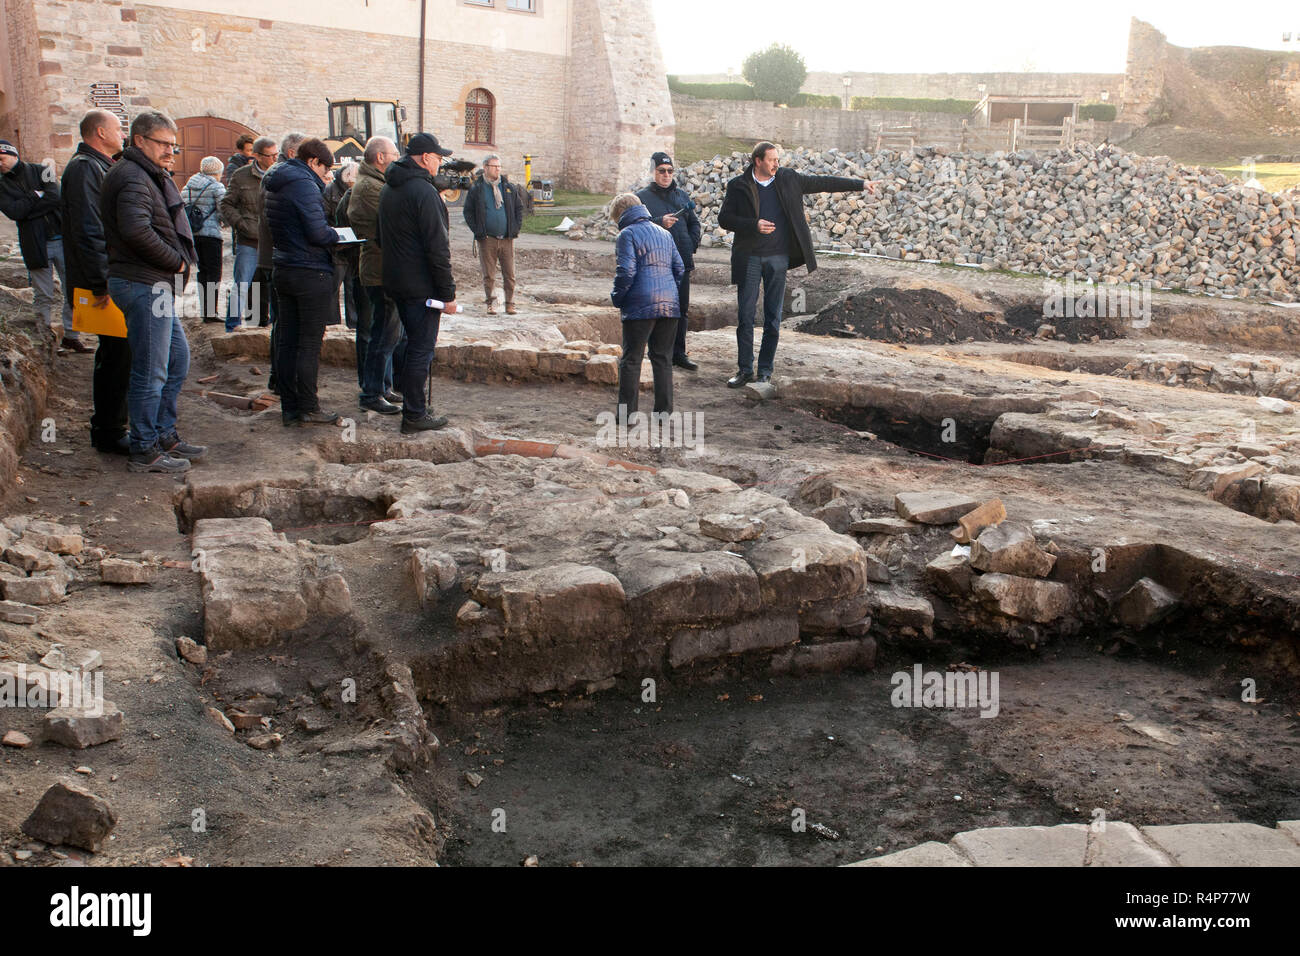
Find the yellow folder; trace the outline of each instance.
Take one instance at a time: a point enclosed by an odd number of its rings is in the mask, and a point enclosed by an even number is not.
[[[74,288],[73,303],[73,327],[75,331],[114,337],[126,337],[127,333],[123,314],[110,297],[104,307],[94,306],[94,297],[88,289]]]

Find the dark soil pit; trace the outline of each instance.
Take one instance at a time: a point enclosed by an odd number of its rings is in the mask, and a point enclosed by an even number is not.
[[[904,451],[921,457],[983,464],[990,445],[989,437],[994,421],[932,421],[920,416],[901,417],[897,411],[870,407],[840,406],[818,408],[817,414],[819,418],[837,423],[857,432],[871,432],[880,441],[892,444]],[[873,446],[864,446],[864,450],[879,450]]]
[[[910,672],[915,662],[942,672],[956,661],[901,658],[881,663],[873,673],[794,679],[765,679],[686,688],[659,682],[656,703],[643,702],[640,683],[627,682],[603,694],[482,712],[442,726],[444,773],[455,796],[439,818],[451,826],[443,862],[455,865],[516,865],[534,853],[542,865],[823,865],[849,862],[986,826],[1088,823],[1098,808],[1110,819],[1142,824],[1241,820],[1269,825],[1300,813],[1296,764],[1300,722],[1280,699],[1246,704],[1235,697],[1233,667],[1117,660],[1075,647],[1030,662],[988,663],[999,672],[999,713],[986,720],[976,710],[893,707],[894,672]],[[791,827],[801,809],[808,823],[803,833]],[[467,782],[467,772],[483,778],[476,789]]]

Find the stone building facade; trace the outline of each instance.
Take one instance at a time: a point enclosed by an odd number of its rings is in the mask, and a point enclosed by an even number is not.
[[[396,99],[407,109],[407,130],[431,130],[459,156],[479,161],[491,151],[502,155],[507,171],[519,179],[525,152],[534,156],[534,174],[574,187],[609,192],[644,178],[652,151],[674,148],[674,120],[653,20],[645,5],[631,0],[168,0],[155,4],[122,0],[0,0],[6,31],[0,50],[0,136],[17,142],[28,159],[52,158],[61,167],[76,146],[76,122],[96,102],[129,116],[147,108],[159,109],[178,121],[202,119],[227,131],[248,130],[278,136],[292,128],[324,137],[328,130],[327,99]],[[486,90],[492,111],[491,143],[467,141],[466,102]],[[423,107],[420,79],[423,10]]]

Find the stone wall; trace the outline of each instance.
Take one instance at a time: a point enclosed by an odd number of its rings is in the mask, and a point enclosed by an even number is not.
[[[944,99],[948,98],[978,100],[982,95],[978,87],[984,84],[986,93],[1005,95],[1081,95],[1086,102],[1100,101],[1101,91],[1108,91],[1113,101],[1124,81],[1124,74],[1096,73],[1042,73],[1038,72],[974,73],[875,73],[853,72],[835,73],[810,71],[801,89],[805,93],[843,97],[845,90],[842,80],[845,75],[851,77],[849,96],[907,97]],[[683,82],[724,83],[730,81],[726,74],[700,74],[680,77]],[[742,81],[735,77],[730,77],[731,82]]]
[[[635,3],[613,3],[600,0],[575,0],[570,61],[567,180],[602,193],[628,188],[648,174],[650,154],[660,149],[672,153],[675,145],[675,124],[660,50],[650,10]]]
[[[118,82],[128,114],[154,107],[175,118],[207,115],[231,120],[276,137],[293,128],[322,136],[327,132],[326,98],[399,99],[408,110],[408,128],[432,130],[459,155],[479,162],[492,151],[504,157],[507,173],[521,176],[523,153],[533,154],[535,174],[561,183],[605,191],[638,178],[654,149],[673,149],[673,120],[658,44],[649,12],[626,0],[582,0],[575,4],[570,56],[511,48],[486,34],[484,46],[451,42],[432,35],[426,59],[424,123],[417,117],[419,40],[408,36],[335,29],[287,21],[241,17],[159,5],[78,0],[6,0],[9,44],[14,54],[17,109],[0,118],[0,137],[18,138],[24,153],[53,158],[61,167],[76,146],[76,123],[90,106],[91,83]],[[496,97],[495,142],[491,147],[468,146],[464,140],[464,103],[470,91],[481,86]]]
[[[680,131],[758,141],[765,138],[784,145],[804,145],[821,149],[851,149],[873,146],[881,123],[888,127],[923,124],[928,129],[960,130],[964,116],[956,114],[918,113],[871,110],[843,110],[823,108],[780,108],[766,102],[699,99],[673,94],[672,105]]]
[[[1164,80],[1164,59],[1169,49],[1165,35],[1151,25],[1133,17],[1131,21],[1126,70],[1121,96],[1119,120],[1141,125],[1147,124],[1151,109],[1162,92]]]

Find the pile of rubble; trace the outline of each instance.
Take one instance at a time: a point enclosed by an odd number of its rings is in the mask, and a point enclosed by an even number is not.
[[[1251,189],[1217,171],[1181,166],[1166,158],[1139,157],[1113,147],[1082,145],[1063,150],[961,154],[939,147],[919,147],[901,152],[794,150],[783,161],[804,174],[847,176],[883,181],[878,195],[814,194],[805,199],[814,240],[819,248],[909,260],[971,265],[1099,282],[1151,282],[1157,287],[1295,301],[1300,272],[1296,258],[1300,232],[1297,198]],[[718,226],[717,217],[728,180],[742,171],[748,157],[737,153],[699,162],[680,171],[679,179],[696,204],[704,230],[703,246],[730,243],[730,234]],[[602,212],[576,225],[570,238],[612,238],[618,230]]]
[[[1171,386],[1191,387],[1218,392],[1262,396],[1293,400],[1300,398],[1300,363],[1285,363],[1273,358],[1245,355],[1230,355],[1228,363],[1194,359],[1182,353],[1142,354],[1111,374],[1121,378],[1158,382]]]

